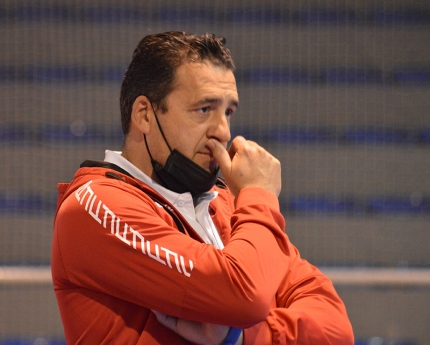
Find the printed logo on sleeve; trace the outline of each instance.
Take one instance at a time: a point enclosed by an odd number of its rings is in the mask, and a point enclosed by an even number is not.
[[[173,269],[174,267],[180,273],[190,278],[193,267],[193,261],[188,259],[188,267],[186,267],[184,256],[179,255],[175,252],[151,242],[145,238],[142,234],[132,228],[125,222],[121,222],[121,219],[105,204],[97,196],[91,188],[92,179],[77,189],[75,193],[76,198],[81,205],[85,204],[84,208],[93,219],[107,229],[110,224],[110,232],[124,243],[136,249],[140,248],[143,254],[156,261]]]

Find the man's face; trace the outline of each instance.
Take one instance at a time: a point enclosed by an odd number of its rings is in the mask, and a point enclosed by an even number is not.
[[[218,67],[207,62],[203,63],[187,63],[177,68],[174,86],[174,90],[166,97],[167,113],[157,112],[159,121],[170,147],[177,150],[206,170],[214,172],[216,165],[211,153],[206,147],[207,139],[214,138],[226,146],[231,137],[230,132],[230,117],[236,112],[238,105],[238,95],[235,78],[231,71],[223,67]],[[155,160],[164,165],[170,152],[160,133],[158,128],[152,128],[151,131],[156,135],[155,151],[151,146],[151,151]]]

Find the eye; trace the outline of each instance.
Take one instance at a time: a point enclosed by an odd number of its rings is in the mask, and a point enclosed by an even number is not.
[[[204,114],[208,113],[209,112],[211,108],[208,106],[206,107],[200,108],[199,111]]]
[[[233,116],[234,110],[232,109],[228,109],[225,111],[225,115],[228,117],[230,117],[232,114]]]

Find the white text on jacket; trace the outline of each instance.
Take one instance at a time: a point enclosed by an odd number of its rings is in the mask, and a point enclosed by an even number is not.
[[[146,240],[142,234],[132,228],[125,222],[121,222],[121,219],[99,199],[90,186],[93,181],[89,181],[76,190],[75,195],[79,203],[83,206],[86,199],[84,208],[93,219],[107,229],[110,222],[110,231],[120,240],[126,244],[136,249],[140,248],[143,254],[156,261],[171,268],[176,268],[178,272],[190,278],[193,267],[193,262],[189,260],[189,264],[186,268],[184,257],[175,252]],[[98,199],[96,207],[96,199]]]

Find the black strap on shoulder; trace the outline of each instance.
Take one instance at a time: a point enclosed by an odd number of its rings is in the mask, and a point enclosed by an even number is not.
[[[84,162],[80,164],[80,168],[87,167],[96,167],[112,169],[130,177],[134,177],[132,175],[125,170],[115,164],[103,161],[89,160],[85,160]]]
[[[133,178],[135,178],[125,170],[118,166],[112,163],[101,161],[85,160],[79,167],[97,167],[111,169]],[[170,206],[139,188],[143,192],[151,198],[155,202],[162,206],[169,215],[171,216],[180,232],[185,234],[185,230],[183,224]],[[119,175],[111,171],[105,173],[105,177],[121,180],[122,182],[129,183]],[[133,185],[137,188],[139,186]]]

